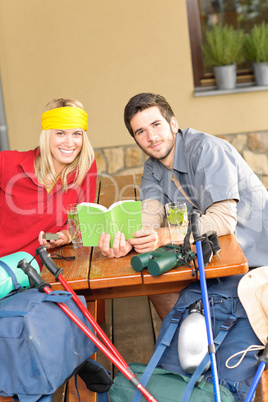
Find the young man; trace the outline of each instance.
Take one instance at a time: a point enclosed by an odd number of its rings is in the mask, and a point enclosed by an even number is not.
[[[268,193],[260,181],[235,148],[226,141],[210,135],[188,128],[181,131],[171,108],[164,97],[150,93],[142,93],[131,98],[125,108],[125,122],[126,126],[138,145],[150,158],[145,162],[140,194],[142,205],[144,230],[134,233],[134,238],[126,242],[122,234],[118,234],[112,249],[109,248],[109,235],[102,235],[99,243],[102,253],[108,257],[119,257],[128,253],[132,247],[139,253],[151,251],[166,244],[171,243],[171,238],[167,227],[161,227],[164,216],[164,204],[173,201],[185,201],[189,212],[195,205],[203,214],[200,220],[202,233],[216,229],[218,236],[234,233],[248,261],[250,267],[268,265]]]

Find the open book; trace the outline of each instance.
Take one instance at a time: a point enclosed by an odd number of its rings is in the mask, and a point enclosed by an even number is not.
[[[126,240],[133,237],[133,233],[142,228],[141,203],[140,201],[127,200],[125,201],[120,201],[113,204],[108,209],[101,205],[92,203],[82,203],[77,205],[77,208],[81,231],[83,243],[84,246],[97,246],[98,244],[99,238],[102,233],[109,233],[111,237],[110,247],[112,247],[115,235],[117,231],[124,233]]]

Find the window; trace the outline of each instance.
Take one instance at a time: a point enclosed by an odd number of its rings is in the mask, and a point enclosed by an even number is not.
[[[268,22],[268,0],[187,0],[187,5],[188,17],[191,48],[194,82],[195,87],[214,85],[214,78],[212,69],[205,68],[203,64],[202,51],[201,47],[204,40],[205,31],[212,25],[219,22],[225,24],[232,25],[236,28],[242,28],[245,32],[249,32],[254,25],[263,21]],[[245,62],[237,67],[237,82],[240,83],[254,81],[251,64]]]

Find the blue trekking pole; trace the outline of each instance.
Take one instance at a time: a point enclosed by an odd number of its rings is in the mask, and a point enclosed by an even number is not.
[[[260,363],[256,373],[254,377],[253,381],[246,397],[245,402],[250,402],[254,396],[255,392],[262,375],[263,371],[268,368],[268,343],[267,343],[263,352],[259,359]]]
[[[206,329],[208,341],[208,353],[210,357],[212,377],[213,381],[214,396],[216,402],[221,401],[220,397],[220,393],[219,382],[216,364],[215,348],[213,340],[211,317],[209,303],[205,274],[203,253],[202,248],[202,240],[203,238],[200,233],[199,226],[199,212],[195,210],[191,212],[190,217],[191,227],[195,243],[198,262],[199,273],[201,290],[205,321],[206,325]]]

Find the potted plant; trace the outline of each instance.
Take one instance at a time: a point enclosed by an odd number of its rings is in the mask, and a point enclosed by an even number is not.
[[[207,66],[213,67],[216,83],[218,89],[233,89],[236,85],[236,65],[243,60],[244,40],[244,31],[241,29],[235,30],[233,26],[218,24],[212,27],[212,29],[207,31],[205,37],[205,42],[202,48],[204,57],[204,61]]]
[[[268,85],[268,24],[264,22],[254,26],[250,33],[246,35],[245,42],[245,50],[246,58],[253,63],[253,68],[256,85]]]

